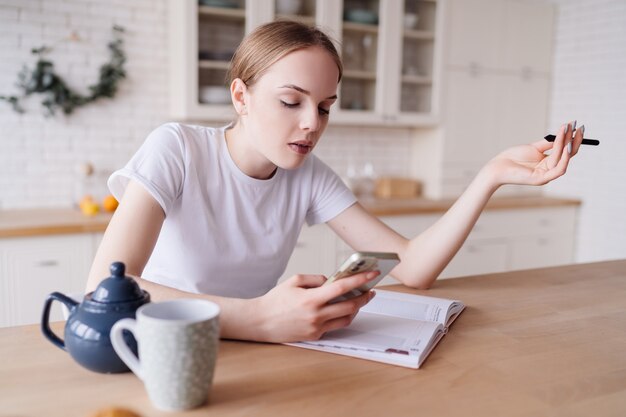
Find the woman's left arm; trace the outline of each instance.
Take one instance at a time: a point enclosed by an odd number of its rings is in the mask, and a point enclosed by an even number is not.
[[[499,154],[485,165],[465,191],[444,215],[435,223],[421,234],[409,240],[395,232],[357,203],[327,223],[346,243],[356,250],[395,252],[399,254],[401,262],[390,274],[406,285],[417,288],[429,288],[463,244],[492,194],[503,184],[543,185],[563,175],[566,171],[570,158],[576,154],[582,141],[584,127],[579,128],[574,136],[572,127],[568,124],[561,127],[554,142],[540,141],[527,145],[513,147]],[[544,153],[551,149],[549,156]],[[567,149],[571,142],[571,152]]]

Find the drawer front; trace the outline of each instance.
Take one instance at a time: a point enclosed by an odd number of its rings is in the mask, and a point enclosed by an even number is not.
[[[502,240],[480,241],[474,241],[468,240],[462,247],[452,260],[440,275],[439,279],[463,276],[502,272],[507,270],[507,242]]]
[[[33,238],[19,238],[3,239],[0,245],[0,252],[2,252],[2,302],[4,306],[0,320],[0,325],[9,326],[38,323],[41,319],[44,302],[48,294],[56,291],[66,293],[84,292],[86,282],[93,255],[93,238],[88,234],[75,235]],[[50,321],[62,320],[60,304],[54,302]]]
[[[482,214],[471,233],[471,238],[494,238],[551,234],[552,233],[573,233],[575,228],[577,211],[576,207],[558,207],[554,208],[524,209],[493,211],[487,211]]]
[[[561,234],[559,235],[546,235],[540,236],[519,238],[514,240],[510,243],[510,270],[528,269],[570,264],[574,262],[574,253],[575,247],[574,240],[574,236],[569,234]]]

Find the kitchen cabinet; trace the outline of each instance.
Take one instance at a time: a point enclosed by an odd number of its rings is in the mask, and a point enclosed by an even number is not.
[[[577,206],[558,206],[553,207],[492,210],[484,211],[464,244],[456,255],[440,275],[439,279],[569,264],[574,262],[577,210]],[[345,243],[335,236],[331,229],[324,225],[319,225],[304,229],[286,272],[281,281],[297,273],[331,274],[334,270],[352,251]],[[439,219],[441,213],[433,214],[417,214],[380,217],[382,221],[407,238],[413,237],[424,231]],[[379,285],[396,284],[397,280],[387,276]]]
[[[0,239],[0,327],[36,323],[40,321],[43,307],[46,296],[52,292],[59,291],[67,294],[84,292],[87,278],[92,260],[102,235],[101,233],[80,233],[78,234],[6,238]],[[55,303],[51,316],[51,321],[62,319],[61,306]]]
[[[407,0],[403,1],[345,1],[330,2],[333,9],[328,20],[321,23],[330,28],[330,32],[339,42],[345,67],[343,78],[339,88],[339,101],[330,123],[362,125],[421,126],[436,124],[438,110],[440,45],[442,28],[440,22],[444,1]]]
[[[226,74],[230,59],[241,39],[257,25],[280,18],[295,20],[320,26],[336,40],[345,65],[344,75],[339,87],[338,102],[333,109],[332,124],[361,125],[418,126],[434,124],[437,120],[438,110],[441,27],[444,0],[347,0],[343,1],[327,0],[199,0],[169,0],[170,62],[172,101],[171,113],[175,119],[224,122],[234,117],[226,84]]]
[[[434,197],[456,196],[466,187],[486,161],[508,147],[541,139],[546,134],[550,84],[552,33],[554,6],[537,2],[523,2],[512,0],[450,0],[447,5],[445,25],[449,30],[446,46],[445,68],[443,75],[446,87],[443,100],[446,109],[442,124],[443,138],[441,169],[441,189]],[[501,192],[517,193],[538,191],[530,188],[509,187]]]

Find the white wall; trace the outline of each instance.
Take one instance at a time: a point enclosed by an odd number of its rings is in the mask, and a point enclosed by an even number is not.
[[[577,1],[558,1],[559,9],[556,31],[552,99],[550,122],[553,131],[566,120],[577,119],[579,124],[584,123],[587,137],[600,139],[600,147],[584,147],[572,162],[571,167],[565,177],[548,186],[548,194],[580,198],[583,202],[579,220],[577,261],[584,262],[626,257],[626,0],[575,0]]]
[[[6,102],[0,102],[0,209],[29,207],[72,206],[81,192],[81,178],[76,172],[77,165],[87,161],[94,163],[97,173],[93,194],[105,193],[104,183],[109,173],[125,163],[151,130],[168,119],[168,92],[166,0],[0,0],[0,95],[16,94],[17,74],[24,64],[32,65],[35,60],[30,53],[31,48],[55,43],[55,49],[49,56],[58,72],[75,88],[85,92],[87,86],[97,81],[99,66],[108,59],[106,44],[111,38],[111,26],[115,23],[126,27],[125,47],[128,57],[128,79],[121,84],[119,94],[112,100],[107,100],[77,109],[72,116],[43,117],[37,96],[32,97],[25,102],[28,112],[22,116],[14,113]],[[405,129],[377,129],[330,127],[316,152],[340,174],[344,175],[349,161],[359,168],[367,161],[372,162],[377,174],[408,175],[410,162],[410,131]],[[63,41],[74,31],[82,38],[80,42]]]

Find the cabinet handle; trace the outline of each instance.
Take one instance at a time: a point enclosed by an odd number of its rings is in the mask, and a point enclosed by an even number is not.
[[[39,267],[53,267],[58,266],[59,262],[56,260],[43,260],[35,263],[36,266]]]
[[[481,72],[481,68],[479,64],[475,62],[470,62],[469,65],[469,72],[470,76],[475,77],[477,77]]]
[[[473,245],[468,245],[466,249],[468,253],[478,253],[479,251],[478,247],[477,247]]]

